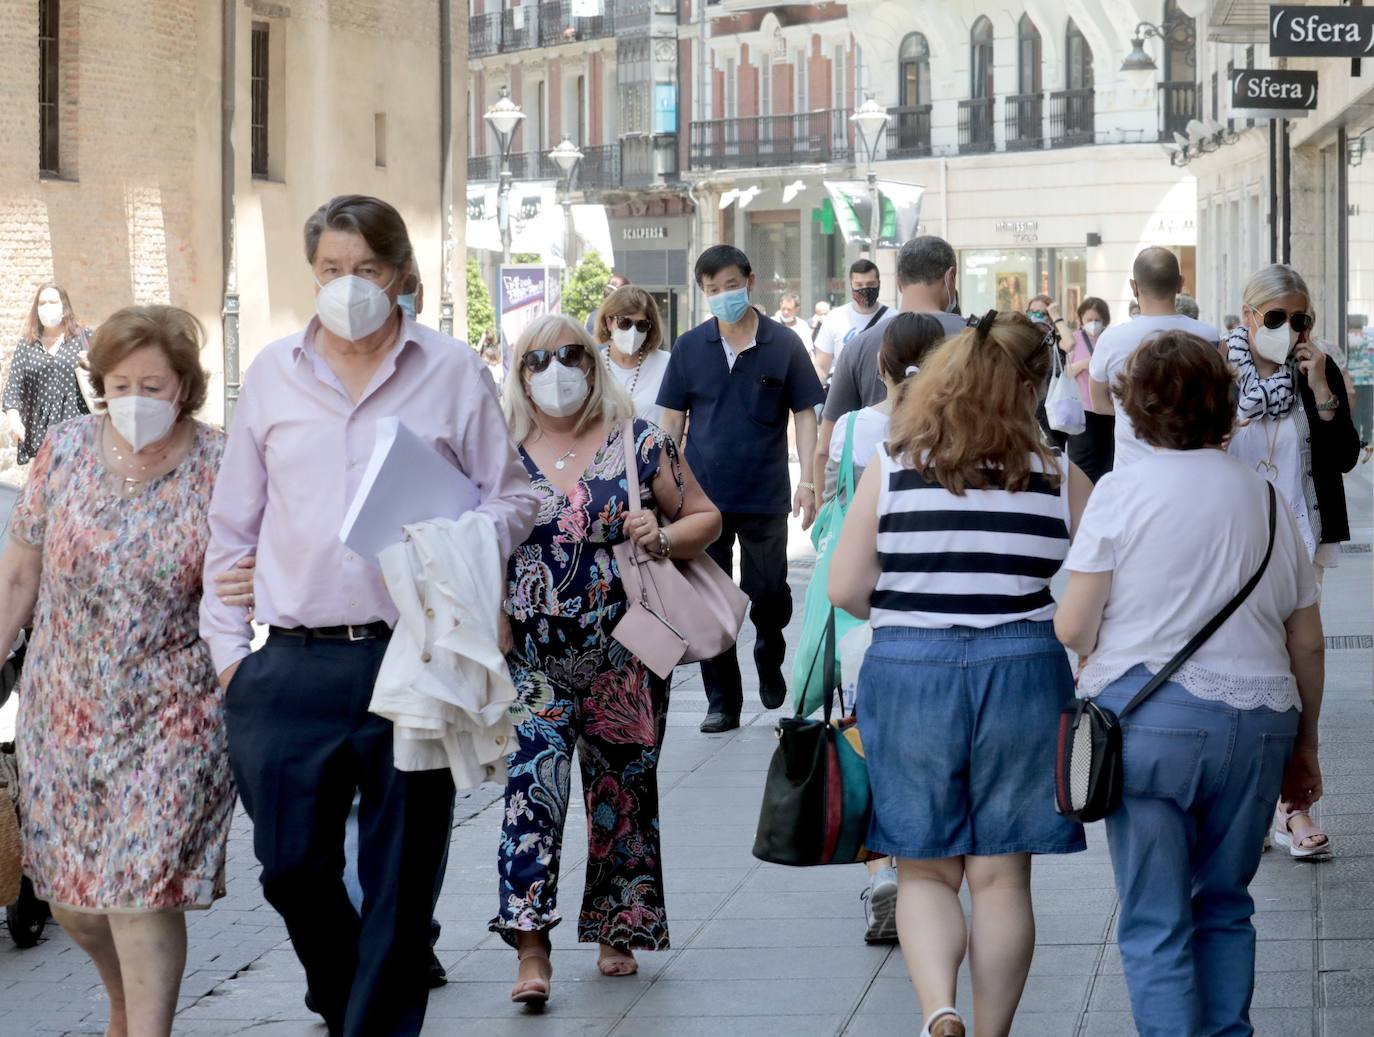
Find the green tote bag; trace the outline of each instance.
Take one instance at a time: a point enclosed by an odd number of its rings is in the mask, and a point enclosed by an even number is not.
[[[798,716],[809,716],[823,705],[825,693],[827,630],[833,608],[828,597],[828,575],[832,556],[837,545],[842,525],[854,493],[853,436],[858,412],[850,412],[846,426],[844,446],[837,476],[836,494],[819,509],[811,534],[818,558],[805,597],[802,629],[793,665],[791,685],[795,710]],[[839,609],[834,609],[834,645],[862,621]],[[834,665],[840,687],[843,681],[837,657]]]

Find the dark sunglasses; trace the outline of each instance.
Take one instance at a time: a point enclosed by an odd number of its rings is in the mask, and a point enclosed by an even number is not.
[[[632,328],[643,334],[647,335],[652,326],[651,320],[645,319],[636,321],[626,316],[616,316],[613,319],[618,329],[622,331],[627,331]]]
[[[532,349],[526,352],[522,358],[521,363],[524,368],[533,373],[543,372],[555,358],[565,367],[579,367],[587,355],[584,347],[580,342],[556,347],[552,349]]]
[[[1302,334],[1311,329],[1314,323],[1314,318],[1310,314],[1301,311],[1290,314],[1279,308],[1265,312],[1262,318],[1263,325],[1270,330],[1275,330],[1283,326],[1286,321],[1296,333]]]

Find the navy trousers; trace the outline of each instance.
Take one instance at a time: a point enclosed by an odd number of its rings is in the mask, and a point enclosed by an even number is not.
[[[244,660],[225,695],[230,759],[240,795],[254,826],[254,843],[265,898],[283,917],[313,998],[333,1037],[411,1037],[420,1033],[428,997],[426,978],[433,889],[449,839],[454,787],[448,770],[402,773],[392,765],[393,725],[366,709],[387,644],[383,641],[327,641],[274,634],[264,647]],[[344,832],[355,791],[360,794],[358,867],[363,896],[361,915],[352,908],[344,883]]]

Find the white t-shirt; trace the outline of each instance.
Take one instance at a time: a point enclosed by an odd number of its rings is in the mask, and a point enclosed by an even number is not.
[[[878,310],[860,314],[851,303],[832,309],[823,322],[817,334],[814,344],[814,349],[831,355],[837,360],[845,345],[872,322]]]
[[[621,387],[631,394],[637,417],[661,426],[663,418],[663,408],[657,405],[658,392],[669,362],[669,353],[661,349],[652,350],[646,353],[642,362],[637,370],[623,368],[613,362],[608,355],[609,347],[603,346],[600,351],[604,361]]]
[[[1266,480],[1232,457],[1214,448],[1188,451],[1155,450],[1133,465],[1113,470],[1095,485],[1065,563],[1067,570],[1086,573],[1111,572],[1113,577],[1096,647],[1080,679],[1078,694],[1089,699],[1139,663],[1156,673],[1232,598],[1257,570],[1269,540]],[[1274,550],[1265,574],[1248,598],[1171,678],[1196,696],[1245,709],[1267,707],[1281,711],[1300,705],[1286,647],[1285,623],[1294,612],[1319,601],[1314,572],[1293,514],[1278,494]]]
[[[855,413],[852,450],[851,454],[856,488],[865,467],[871,462],[879,446],[886,440],[890,423],[890,416],[873,407],[865,407]],[[829,463],[826,467],[825,490],[826,500],[835,494],[838,477],[838,467],[842,459],[849,418],[845,416],[837,424],[829,446]]]
[[[1181,315],[1153,316],[1142,315],[1124,323],[1114,324],[1103,331],[1096,343],[1089,365],[1089,374],[1093,381],[1111,384],[1121,372],[1129,356],[1147,338],[1161,331],[1187,331],[1215,344],[1220,339],[1215,326]],[[1124,467],[1148,455],[1153,449],[1137,438],[1128,417],[1117,407],[1115,424],[1115,468]]]

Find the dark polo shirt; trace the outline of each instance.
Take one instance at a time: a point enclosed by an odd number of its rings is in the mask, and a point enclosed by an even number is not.
[[[787,422],[790,413],[815,407],[825,396],[803,343],[795,332],[760,314],[755,345],[739,354],[730,368],[715,317],[682,334],[674,344],[657,400],[659,406],[687,413],[691,422],[686,444],[686,457],[707,495],[722,512],[782,515],[791,511],[791,489],[788,462]]]

